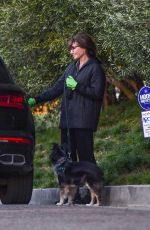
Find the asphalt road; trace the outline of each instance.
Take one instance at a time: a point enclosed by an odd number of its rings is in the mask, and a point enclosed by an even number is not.
[[[143,210],[124,208],[98,207],[74,206],[63,206],[59,207],[54,205],[17,205],[0,205],[0,230],[150,230],[150,210]]]

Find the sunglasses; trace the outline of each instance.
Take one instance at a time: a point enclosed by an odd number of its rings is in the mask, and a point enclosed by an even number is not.
[[[78,47],[81,47],[79,46],[71,46],[69,50],[71,51],[74,50]]]

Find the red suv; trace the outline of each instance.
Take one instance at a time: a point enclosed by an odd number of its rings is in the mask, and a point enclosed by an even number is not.
[[[0,57],[0,199],[3,204],[25,204],[29,203],[32,194],[33,184],[33,161],[35,146],[35,133],[33,117],[29,107],[26,101],[26,95],[24,91],[15,84],[4,63]]]

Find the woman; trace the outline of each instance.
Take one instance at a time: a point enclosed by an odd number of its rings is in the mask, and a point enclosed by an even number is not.
[[[88,161],[93,163],[97,163],[96,162],[93,151],[93,133],[97,128],[99,117],[100,112],[104,94],[105,86],[105,76],[101,67],[100,62],[96,57],[96,46],[91,37],[84,33],[80,33],[75,36],[69,40],[69,50],[70,54],[75,61],[71,64],[70,64],[62,76],[58,80],[53,87],[49,89],[43,93],[35,97],[28,100],[29,105],[33,106],[37,103],[45,102],[50,101],[63,94],[61,109],[60,127],[61,129],[61,144],[68,143],[67,127],[69,129],[70,137],[71,157],[73,161]]]

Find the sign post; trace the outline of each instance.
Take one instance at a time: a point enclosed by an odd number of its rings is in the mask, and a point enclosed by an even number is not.
[[[142,87],[139,92],[138,95],[138,100],[139,104],[143,110],[141,114],[142,114],[142,121],[143,127],[144,137],[147,138],[149,137],[150,139],[150,87]]]

